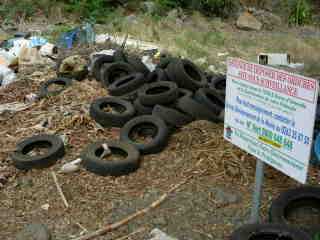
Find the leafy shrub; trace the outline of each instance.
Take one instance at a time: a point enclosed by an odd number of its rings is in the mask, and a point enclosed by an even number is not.
[[[167,9],[180,7],[183,8],[196,9],[201,11],[209,15],[221,16],[223,17],[225,16],[233,10],[236,5],[236,1],[230,0],[156,0],[157,4],[162,8]]]
[[[312,16],[311,11],[311,6],[308,0],[293,0],[289,1],[290,12],[289,19],[289,24],[298,26],[299,25],[303,25],[309,22],[310,22]]]

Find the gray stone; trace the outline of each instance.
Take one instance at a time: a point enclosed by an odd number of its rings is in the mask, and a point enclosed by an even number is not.
[[[21,231],[17,234],[16,240],[49,240],[51,239],[51,235],[49,231],[45,225],[41,224],[29,224]]]
[[[156,12],[157,8],[156,4],[154,3],[156,2],[150,1],[145,1],[141,3],[141,9],[145,12],[150,14],[154,14]]]
[[[275,29],[277,27],[281,27],[282,25],[282,21],[281,17],[268,11],[260,10],[256,11],[253,14],[257,19],[259,21],[263,24],[264,29],[271,30]]]
[[[214,194],[215,198],[215,201],[219,204],[227,205],[232,204],[239,203],[241,200],[241,195],[240,197],[239,193],[231,192],[225,189],[218,187],[216,188],[214,188],[210,191]]]
[[[262,24],[261,22],[257,20],[257,18],[253,16],[253,15],[248,12],[244,12],[238,19],[236,24],[239,29],[248,30],[253,30],[257,31],[261,30],[262,26]]]

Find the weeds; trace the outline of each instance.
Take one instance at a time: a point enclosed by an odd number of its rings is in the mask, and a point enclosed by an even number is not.
[[[311,11],[311,7],[308,1],[309,0],[291,0],[289,3],[290,9],[289,24],[297,26],[307,24],[305,23],[309,23],[312,17]]]

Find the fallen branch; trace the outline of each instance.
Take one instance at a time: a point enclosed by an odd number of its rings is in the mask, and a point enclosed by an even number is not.
[[[112,224],[109,224],[100,229],[96,231],[83,236],[77,238],[72,240],[89,240],[94,238],[105,234],[119,228],[120,227],[126,224],[136,218],[145,214],[151,210],[156,208],[166,200],[170,194],[189,181],[193,176],[190,176],[184,180],[170,189],[157,200],[147,207],[119,221]]]
[[[123,240],[127,239],[132,236],[141,232],[145,230],[145,228],[141,228],[125,236],[123,236],[115,240]]]
[[[58,182],[57,177],[55,173],[56,172],[51,171],[52,176],[56,186],[59,194],[61,197],[66,208],[70,207],[69,206],[69,205],[64,195],[60,186]]]

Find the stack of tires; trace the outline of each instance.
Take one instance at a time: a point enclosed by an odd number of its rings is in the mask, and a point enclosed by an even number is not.
[[[154,71],[150,72],[148,68],[144,65],[140,58],[133,56],[127,56],[122,50],[117,50],[113,56],[102,55],[96,58],[92,65],[92,75],[107,89],[110,96],[97,99],[91,104],[90,111],[90,116],[98,123],[102,126],[109,128],[114,127],[121,128],[120,137],[120,141],[131,144],[142,154],[154,154],[162,151],[167,145],[169,138],[171,132],[195,120],[207,120],[217,123],[223,121],[224,115],[224,104],[225,88],[220,86],[225,86],[225,78],[219,76],[208,78],[198,67],[188,60],[168,57],[162,58]]]
[[[273,200],[269,212],[269,223],[245,225],[236,230],[232,235],[231,239],[234,240],[277,239],[290,240],[320,240],[320,188],[315,186],[303,186],[282,192],[278,197]]]

